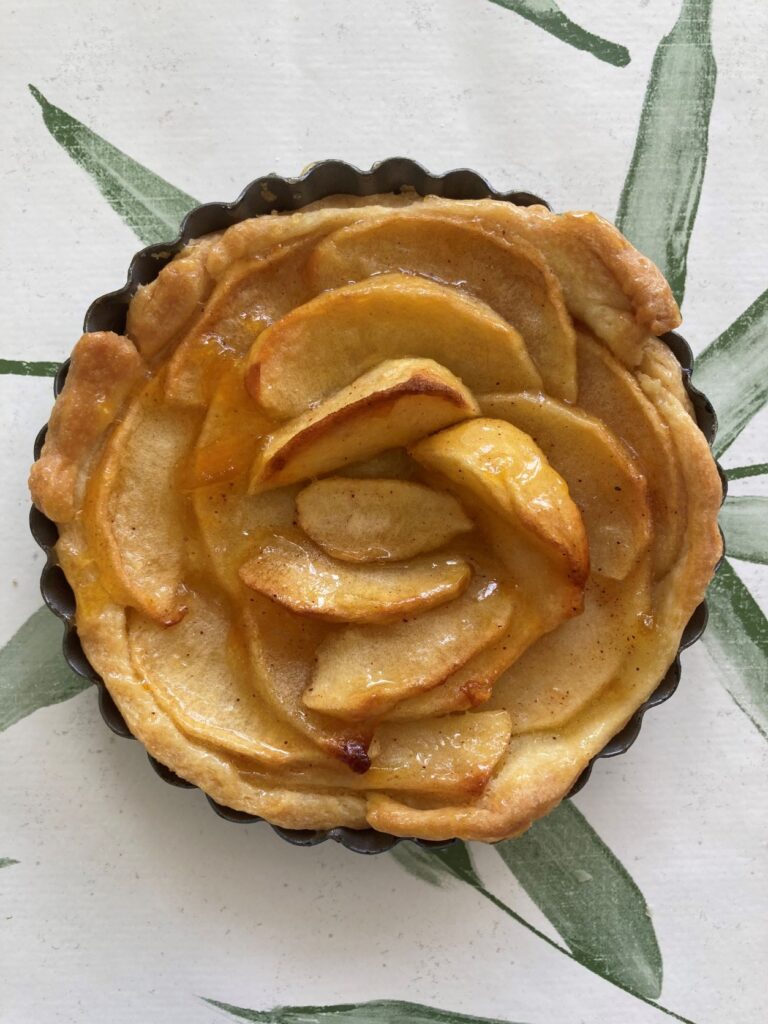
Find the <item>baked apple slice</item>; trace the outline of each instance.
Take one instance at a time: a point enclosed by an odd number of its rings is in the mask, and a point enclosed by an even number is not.
[[[132,663],[139,677],[155,696],[160,706],[184,732],[214,748],[226,749],[276,769],[310,765],[333,767],[336,762],[275,712],[254,687],[245,640],[239,630],[233,628],[227,607],[213,597],[195,593],[189,595],[189,609],[184,619],[173,627],[163,626],[139,613],[131,612],[128,618],[128,639]]]
[[[178,487],[178,479],[199,427],[197,418],[189,412],[169,408],[162,400],[161,381],[155,377],[135,401],[126,417],[113,431],[102,455],[98,471],[93,473],[84,504],[84,519],[95,554],[104,573],[104,584],[115,600],[141,611],[153,620],[166,625],[179,621],[185,612],[186,602],[183,580],[186,552],[183,524],[185,515],[183,494]]]
[[[332,621],[368,623],[384,623],[433,608],[453,599],[465,589],[471,576],[470,566],[462,559],[450,556],[427,556],[389,566],[365,564],[354,565],[333,558],[297,531],[292,534],[267,534],[258,545],[257,553],[240,569],[240,577],[246,585],[297,613]]]
[[[236,261],[226,272],[208,299],[203,314],[196,319],[179,342],[168,362],[166,374],[166,395],[169,401],[184,406],[204,407],[213,393],[221,371],[247,352],[254,340],[272,323],[293,307],[306,301],[310,296],[302,270],[311,242],[306,238],[284,246],[278,246],[260,259]]]
[[[562,727],[608,686],[634,651],[642,651],[653,631],[650,583],[650,560],[647,552],[623,580],[617,581],[595,573],[590,576],[586,589],[583,614],[562,624],[536,642],[496,681],[488,706],[510,712],[514,734]]]
[[[506,585],[477,572],[464,594],[444,606],[387,626],[351,626],[328,635],[318,648],[316,667],[303,699],[306,707],[351,721],[360,720],[381,714],[405,698],[438,685],[479,651],[495,642],[508,624],[512,608],[512,598]]]
[[[454,492],[465,507],[475,515],[497,555],[551,628],[559,621],[581,611],[583,588],[589,569],[589,555],[586,534],[580,512],[569,495],[567,485],[529,436],[509,423],[498,419],[478,418],[419,441],[409,449],[413,457],[437,480]]]
[[[482,793],[497,765],[506,752],[511,733],[510,717],[504,712],[496,710],[445,716],[424,721],[382,723],[377,727],[368,751],[372,766],[364,777],[366,787],[371,789],[404,790],[440,798],[473,797]]]
[[[383,362],[314,408],[289,421],[271,435],[254,461],[250,489],[252,493],[323,475],[348,464],[360,461],[389,448],[401,447],[422,436],[479,413],[479,407],[466,387],[448,370],[429,359],[400,359]]]
[[[488,701],[498,678],[549,628],[541,614],[519,587],[511,591],[512,609],[508,625],[490,646],[480,651],[438,686],[405,699],[396,705],[384,716],[387,720],[398,721],[432,718],[473,708]]]
[[[518,332],[484,303],[457,290],[417,275],[386,274],[324,293],[287,314],[260,336],[249,351],[246,384],[257,403],[276,419],[290,418],[345,386],[384,360],[406,357],[427,357],[448,368],[473,391],[538,390],[542,382]]]
[[[275,714],[326,752],[358,773],[364,773],[370,764],[367,752],[373,729],[365,723],[348,723],[316,712],[303,705],[302,696],[310,682],[319,644],[332,632],[333,627],[316,617],[296,615],[281,605],[256,592],[244,590],[246,596],[242,603],[241,625],[248,649],[251,680],[254,691]]]
[[[520,333],[527,350],[543,379],[546,392],[568,401],[576,399],[576,364],[574,332],[557,279],[538,250],[518,236],[500,237],[475,224],[434,212],[406,210],[386,217],[359,222],[333,232],[315,246],[306,266],[314,290],[335,289],[342,285],[392,271],[403,271],[459,287],[484,303]],[[472,354],[472,343],[469,337],[463,342]]]
[[[583,411],[542,395],[516,395],[488,395],[479,400],[484,415],[510,422],[528,434],[543,451],[551,465],[566,481],[571,496],[581,512],[589,541],[591,571],[623,580],[648,546],[650,539],[650,519],[645,480],[630,452],[596,419]]]
[[[330,477],[312,483],[297,495],[298,522],[305,533],[333,557],[352,562],[393,561],[402,560],[437,548],[473,528],[473,523],[451,495],[414,482],[395,479],[351,479],[343,477]]]
[[[578,405],[597,418],[636,455],[639,466],[647,482],[648,498],[652,518],[651,541],[655,575],[659,579],[671,568],[681,549],[686,520],[686,496],[669,429],[652,402],[644,394],[636,378],[599,342],[580,330],[578,337],[579,392]]]

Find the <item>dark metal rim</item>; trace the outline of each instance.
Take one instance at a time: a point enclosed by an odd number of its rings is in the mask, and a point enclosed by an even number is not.
[[[364,172],[344,162],[332,160],[317,163],[296,179],[270,174],[252,181],[234,202],[202,204],[189,212],[182,222],[178,237],[173,242],[150,245],[132,257],[124,287],[97,298],[90,306],[84,320],[84,331],[110,330],[123,333],[129,301],[139,286],[148,283],[191,240],[257,215],[294,210],[332,194],[367,195],[413,189],[418,193],[456,199],[492,198],[522,206],[549,204],[529,192],[493,190],[484,178],[470,169],[458,169],[435,176],[416,162],[403,158],[390,158]],[[30,512],[31,535],[48,556],[41,574],[41,593],[48,608],[64,622],[63,655],[73,671],[97,684],[101,714],[109,728],[122,737],[133,738],[113,699],[83,651],[75,624],[75,598],[53,549],[58,538],[57,526],[33,505]],[[677,655],[652,695],[635,711],[627,723],[586,766],[567,795],[572,797],[586,784],[597,760],[625,753],[639,736],[645,712],[671,698],[680,681],[680,653],[702,636],[708,618],[705,601],[695,611],[684,629]],[[356,830],[345,827],[322,830],[291,830],[272,825],[273,832],[295,846],[314,846],[332,839],[351,851],[370,855],[385,852],[405,840],[426,848],[450,846],[455,840],[440,842],[394,836],[371,829]],[[682,367],[684,384],[695,411],[696,421],[711,447],[718,423],[711,403],[691,382],[693,359],[689,345],[680,335],[672,331],[662,337]],[[215,813],[233,823],[250,823],[264,820],[221,805],[205,796]],[[163,781],[181,788],[198,788],[179,777],[148,753],[149,762]],[[69,369],[69,358],[61,366],[54,380],[54,396],[59,395]],[[35,440],[34,455],[38,459],[48,427],[46,423]],[[725,499],[727,480],[718,464]]]

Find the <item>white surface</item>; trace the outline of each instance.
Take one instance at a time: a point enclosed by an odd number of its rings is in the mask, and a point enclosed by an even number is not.
[[[603,64],[485,0],[333,0],[125,3],[114,0],[39,0],[22,4],[0,0],[5,44],[0,151],[4,211],[0,226],[5,285],[0,307],[0,357],[58,360],[72,348],[89,299],[120,284],[138,243],[85,175],[47,133],[27,83],[150,168],[202,200],[233,198],[250,179],[269,170],[294,175],[312,160],[335,156],[363,166],[393,154],[413,156],[435,171],[469,164],[500,188],[521,187],[545,195],[557,208],[582,207],[613,216],[631,152],[652,54],[677,14],[677,0],[572,0],[561,5],[578,23],[630,47],[633,61],[625,70]],[[463,885],[440,891],[410,877],[388,857],[366,859],[329,845],[312,850],[291,849],[264,826],[237,827],[215,819],[200,794],[173,790],[154,776],[139,746],[110,736],[89,693],[36,713],[0,736],[0,854],[21,862],[0,872],[0,1020],[17,1023],[161,1021],[195,1024],[226,1019],[199,996],[255,1008],[395,997],[532,1024],[651,1024],[666,1018],[545,946]],[[765,873],[765,743],[723,690],[701,646],[685,658],[683,684],[673,701],[647,717],[640,740],[626,757],[600,764],[577,804],[638,882],[651,908],[666,968],[662,1003],[703,1024],[764,1021],[767,900]],[[719,75],[706,183],[690,254],[685,331],[698,351],[766,288],[768,141],[765,53],[768,12],[763,0],[716,3],[714,36]],[[50,380],[0,377],[0,449],[5,481],[0,496],[0,594],[3,641],[37,608],[40,555],[27,533],[26,476],[32,441],[50,406]],[[492,853],[482,850],[478,861],[492,887],[545,930],[550,929]],[[728,453],[729,465],[758,460],[765,412]],[[766,604],[765,570],[750,567],[744,575]]]

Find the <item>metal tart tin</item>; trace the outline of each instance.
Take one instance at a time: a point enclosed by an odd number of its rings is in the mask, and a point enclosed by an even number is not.
[[[124,287],[95,299],[85,315],[83,332],[104,331],[124,332],[129,302],[139,286],[148,283],[191,240],[261,214],[297,210],[328,195],[343,194],[362,196],[410,189],[421,195],[433,195],[453,199],[491,198],[521,206],[550,205],[533,194],[521,191],[497,192],[475,171],[461,168],[434,176],[417,163],[405,158],[390,158],[364,172],[342,161],[330,160],[314,164],[302,176],[292,179],[270,174],[252,181],[233,203],[207,203],[192,209],[182,222],[178,237],[172,242],[149,245],[132,258]],[[57,525],[33,505],[30,514],[31,535],[48,556],[41,575],[41,592],[47,607],[64,622],[63,656],[73,671],[96,685],[101,713],[107,725],[119,736],[134,738],[105,685],[85,656],[76,628],[74,594],[57,560],[55,545],[58,538]],[[585,785],[597,759],[616,756],[627,751],[638,736],[645,712],[671,698],[681,679],[680,653],[700,638],[708,620],[705,601],[695,611],[684,630],[677,655],[651,696],[637,709],[622,730],[613,737],[580,774],[568,796],[573,796]],[[370,855],[386,852],[405,839],[371,829],[359,830],[342,827],[325,830],[291,830],[272,825],[273,831],[294,846],[314,846],[332,839],[351,851]],[[688,343],[673,331],[661,337],[681,365],[684,384],[694,409],[696,421],[711,447],[718,423],[711,402],[691,382],[693,359]],[[263,819],[221,805],[206,796],[215,813],[232,823],[252,823]],[[166,783],[183,788],[196,788],[149,755],[151,767]],[[68,358],[61,366],[54,380],[54,396],[58,396],[65,382],[69,366]],[[35,460],[40,456],[48,424],[37,435],[34,447]],[[442,842],[407,839],[423,847],[446,847],[456,840]],[[722,469],[718,466],[725,496],[727,483]]]

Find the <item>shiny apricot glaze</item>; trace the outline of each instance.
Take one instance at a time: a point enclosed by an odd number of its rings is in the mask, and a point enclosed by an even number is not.
[[[492,201],[452,201],[410,196],[333,197],[298,213],[255,218],[191,243],[132,299],[124,337],[102,332],[81,337],[30,483],[35,502],[59,527],[58,557],[76,595],[78,635],[131,728],[153,756],[221,802],[288,828],[371,827],[398,835],[494,840],[518,834],[562,799],[584,767],[654,689],[677,652],[681,632],[703,595],[721,549],[716,523],[721,487],[706,443],[692,418],[679,367],[657,336],[677,325],[679,313],[661,273],[595,214],[559,214]]]

